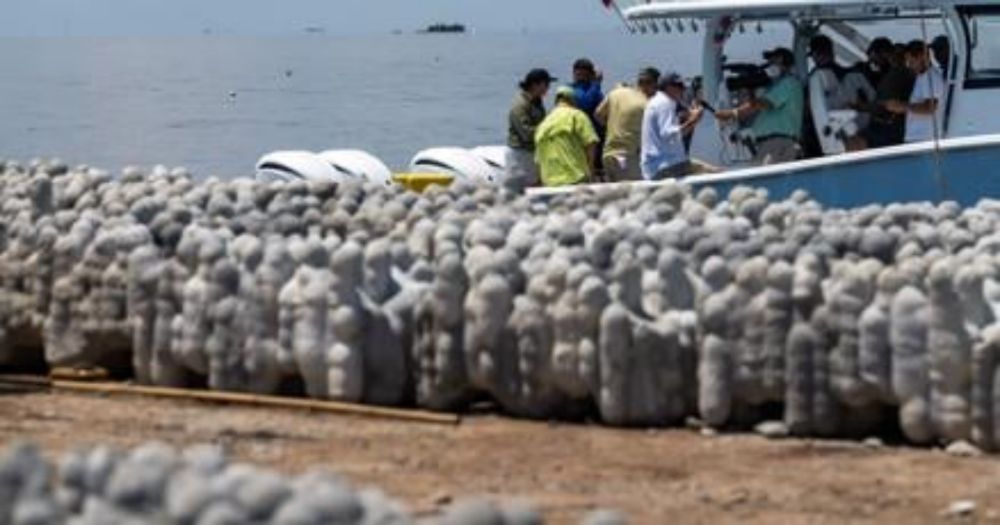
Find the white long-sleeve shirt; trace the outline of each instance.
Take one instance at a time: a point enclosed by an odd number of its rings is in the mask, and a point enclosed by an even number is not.
[[[658,92],[650,101],[645,110],[643,119],[641,149],[641,164],[643,177],[647,180],[655,180],[657,173],[663,170],[688,160],[688,156],[684,143],[677,103],[663,92]]]

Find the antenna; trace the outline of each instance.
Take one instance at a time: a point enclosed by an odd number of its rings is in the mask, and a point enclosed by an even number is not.
[[[941,128],[939,118],[941,111],[943,100],[937,100],[934,111],[931,115],[933,135],[933,148],[935,164],[935,176],[941,195],[943,201],[949,193],[946,179],[944,178],[942,166],[943,162],[943,157],[940,144],[941,136]],[[920,16],[921,37],[926,46],[930,38],[929,37],[927,26],[927,18],[924,16]],[[930,93],[934,92],[934,80],[932,75],[926,75]],[[944,96],[947,96],[946,86],[942,86],[942,92]],[[931,51],[927,49],[928,55]],[[932,63],[929,67],[934,67]],[[928,61],[931,59],[927,57]]]

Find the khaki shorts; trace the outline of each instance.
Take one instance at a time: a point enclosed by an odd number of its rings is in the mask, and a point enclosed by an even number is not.
[[[799,143],[791,138],[783,137],[772,137],[756,143],[757,152],[754,158],[754,163],[763,166],[789,162],[802,158],[803,152]]]
[[[607,182],[621,182],[642,180],[640,160],[638,155],[629,156],[609,155],[605,155],[602,160],[602,164],[604,169],[604,177]]]

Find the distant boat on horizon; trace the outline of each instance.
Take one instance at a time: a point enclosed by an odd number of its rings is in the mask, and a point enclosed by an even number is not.
[[[424,34],[461,34],[466,33],[466,25],[455,23],[451,24],[441,23],[437,23],[431,25],[417,33]]]
[[[326,28],[319,26],[309,26],[304,29],[304,32],[308,34],[315,34],[317,35],[326,33]]]

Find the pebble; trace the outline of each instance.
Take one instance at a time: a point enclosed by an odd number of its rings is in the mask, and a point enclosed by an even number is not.
[[[945,448],[945,452],[950,455],[955,457],[966,458],[979,457],[983,456],[982,450],[970,443],[964,440],[960,440],[950,444]]]
[[[975,514],[977,509],[977,503],[971,500],[959,500],[950,504],[949,507],[942,512],[942,517],[949,518],[962,518],[969,517]]]
[[[433,505],[438,507],[445,506],[453,502],[454,498],[450,493],[446,492],[442,492],[435,495],[431,498]]]
[[[789,437],[789,429],[785,423],[778,421],[766,421],[755,426],[754,432],[768,439],[779,439]]]
[[[291,478],[244,463],[230,463],[213,447],[197,446],[178,453],[161,443],[149,443],[124,454],[107,447],[81,451],[64,457],[58,467],[50,464],[39,454],[34,462],[25,460],[25,454],[35,454],[34,447],[26,443],[0,450],[0,493],[8,498],[0,501],[0,524],[35,525],[118,523],[196,523],[200,525],[233,525],[245,523],[327,523],[360,525],[425,523],[377,489],[356,490],[338,476],[322,471],[314,471]],[[434,505],[442,509],[440,525],[540,525],[546,522],[541,512],[529,502],[517,501],[502,504],[486,499],[455,501],[451,493],[441,492],[433,497]],[[103,463],[113,490],[105,491],[102,484],[83,486],[78,476],[45,477],[48,471],[70,472],[80,458],[128,458],[122,461]],[[627,518],[617,511],[604,510],[593,513],[582,522],[588,525],[627,525]],[[74,489],[86,503],[81,505],[55,495]],[[165,478],[164,483],[151,483]]]
[[[625,516],[618,512],[613,510],[601,509],[592,512],[585,517],[582,523],[584,525],[628,525],[628,521]]]
[[[701,419],[694,416],[688,416],[685,420],[685,428],[692,430],[701,430],[705,428],[705,424]]]
[[[863,440],[863,445],[869,448],[875,449],[879,449],[884,448],[885,444],[881,438],[875,437],[870,437]]]

